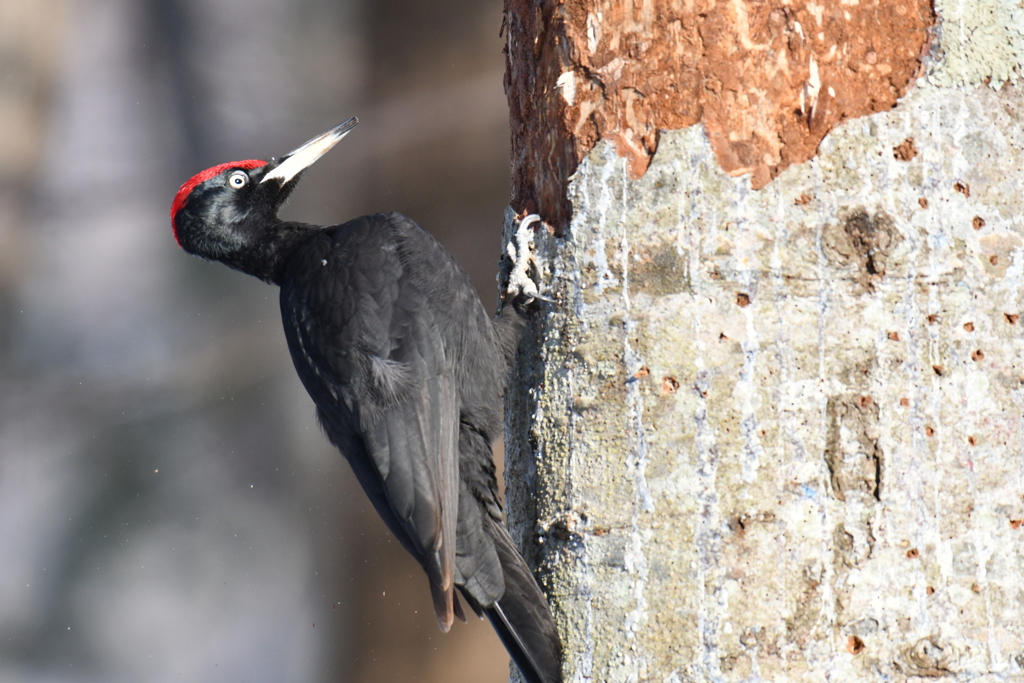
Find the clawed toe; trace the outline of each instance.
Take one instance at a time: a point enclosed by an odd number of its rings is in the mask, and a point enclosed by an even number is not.
[[[542,221],[538,214],[529,214],[519,221],[514,238],[507,244],[507,254],[512,265],[509,274],[509,281],[506,291],[506,298],[514,300],[520,299],[524,305],[531,303],[535,298],[550,303],[551,299],[540,294],[538,284],[531,276],[531,266],[539,275],[540,269],[534,251],[533,237],[534,231],[531,227],[534,223]]]

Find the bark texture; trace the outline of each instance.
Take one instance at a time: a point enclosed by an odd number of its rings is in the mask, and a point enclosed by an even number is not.
[[[930,0],[884,0],[817,3],[813,0],[766,2],[710,0],[643,0],[565,0],[539,3],[531,0],[506,0],[507,58],[506,89],[509,96],[513,134],[513,207],[540,213],[561,232],[572,212],[566,197],[566,183],[580,161],[600,139],[612,140],[634,178],[643,175],[658,147],[659,131],[703,122],[721,167],[731,175],[752,174],[752,186],[759,189],[789,165],[810,159],[825,133],[842,120],[891,108],[919,68],[922,52],[926,53],[933,16]]]
[[[560,236],[541,230],[537,238],[543,280],[555,302],[539,310],[508,398],[507,470],[510,516],[541,569],[565,643],[565,674],[568,681],[898,681],[945,677],[984,681],[1024,681],[1024,340],[1020,316],[1024,303],[1024,94],[1013,85],[995,89],[1020,74],[1021,34],[1002,17],[1020,14],[1013,3],[992,1],[974,10],[960,2],[936,2],[942,42],[895,108],[847,121],[826,134],[811,160],[782,167],[757,191],[757,174],[735,177],[712,138],[711,123],[663,133],[642,177],[614,135],[586,150],[564,196],[569,221]],[[1005,49],[981,64],[971,56],[982,38]],[[824,13],[847,10],[847,3],[826,3]]]

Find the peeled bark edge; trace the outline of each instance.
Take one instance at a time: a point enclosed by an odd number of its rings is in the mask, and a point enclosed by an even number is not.
[[[627,160],[631,177],[642,177],[657,150],[661,131],[679,129],[703,122],[721,167],[731,175],[752,174],[752,186],[758,190],[788,166],[811,159],[824,135],[842,121],[892,108],[922,69],[922,59],[929,51],[935,17],[930,0],[893,0],[886,3],[818,6],[811,0],[757,4],[698,1],[689,10],[670,0],[651,1],[630,9],[623,2],[506,0],[503,29],[506,33],[506,92],[509,100],[512,135],[512,205],[518,212],[539,212],[560,234],[572,215],[565,197],[568,180],[598,140],[608,139]]]

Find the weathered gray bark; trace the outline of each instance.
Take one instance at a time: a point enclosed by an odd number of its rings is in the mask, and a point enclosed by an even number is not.
[[[989,681],[1024,681],[1024,322],[1017,319],[1024,305],[1024,97],[1019,88],[975,85],[986,77],[1019,74],[1020,35],[998,38],[1010,47],[998,65],[980,65],[963,38],[981,35],[961,3],[935,3],[947,15],[942,61],[891,111],[849,121],[826,136],[815,159],[787,169],[760,191],[722,172],[701,126],[663,133],[650,169],[636,181],[608,141],[595,146],[569,184],[572,220],[562,238],[540,231],[537,241],[545,286],[555,301],[538,311],[509,394],[506,453],[510,516],[528,550],[532,547],[563,633],[566,681],[902,680],[946,676]],[[990,2],[1000,12],[1019,19],[1010,3]]]

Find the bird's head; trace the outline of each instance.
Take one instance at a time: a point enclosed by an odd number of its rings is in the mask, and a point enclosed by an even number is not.
[[[277,212],[297,184],[302,172],[332,148],[359,122],[353,117],[302,145],[280,159],[235,161],[214,166],[194,176],[181,186],[171,206],[170,216],[176,242],[187,252],[211,260],[217,260],[246,271],[245,262],[262,257],[259,252],[272,247],[278,221]]]

